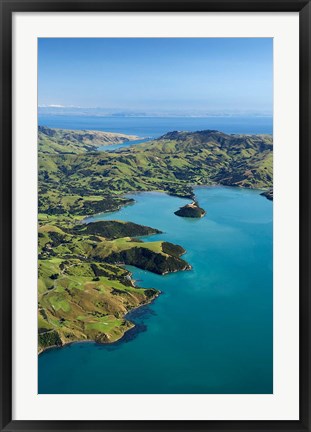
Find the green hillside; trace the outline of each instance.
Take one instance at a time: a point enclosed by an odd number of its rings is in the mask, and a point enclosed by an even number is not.
[[[272,137],[268,135],[230,135],[215,131],[192,132],[173,132],[153,141],[114,152],[102,152],[73,155],[55,155],[39,153],[39,213],[57,214],[86,215],[116,210],[129,201],[121,195],[129,192],[158,190],[179,196],[193,198],[193,185],[206,185],[219,184],[243,187],[268,189],[272,187],[273,169],[273,151]]]
[[[117,133],[94,131],[67,130],[50,128],[43,126],[39,126],[38,131],[38,150],[40,153],[53,154],[81,154],[90,151],[96,151],[98,147],[107,145],[116,144],[138,139],[138,137]]]
[[[115,211],[125,205],[133,204],[133,200],[126,197],[126,193],[140,191],[160,191],[194,200],[193,186],[218,184],[252,188],[261,188],[267,191],[266,196],[273,199],[273,144],[271,135],[231,135],[212,130],[193,132],[170,132],[156,140],[112,152],[101,152],[96,150],[98,146],[137,138],[103,132],[73,131],[39,128],[38,164],[39,194],[38,198],[39,216],[39,350],[79,340],[95,340],[99,342],[112,342],[121,338],[133,325],[124,317],[129,310],[152,301],[159,293],[151,288],[136,288],[128,271],[123,268],[123,264],[133,265],[162,275],[170,272],[190,269],[189,264],[180,257],[185,252],[182,246],[160,241],[141,241],[138,237],[160,233],[157,229],[120,221],[102,221],[86,224],[80,222],[87,216],[98,213]]]
[[[39,351],[54,345],[60,346],[70,342],[82,340],[94,340],[100,342],[113,342],[121,338],[126,331],[134,326],[125,317],[126,313],[134,308],[150,302],[160,293],[153,288],[136,288],[130,274],[121,264],[130,264],[156,273],[163,274],[173,271],[190,269],[189,265],[179,257],[185,252],[180,246],[160,241],[146,242],[130,237],[118,238],[113,240],[93,233],[95,224],[87,224],[86,229],[76,232],[75,228],[63,229],[56,225],[43,225],[39,227],[38,236],[39,262],[38,260]],[[131,224],[124,222],[124,230],[133,231],[138,235],[154,234],[160,231],[148,227]],[[112,237],[121,230],[119,221],[109,221],[109,227]]]

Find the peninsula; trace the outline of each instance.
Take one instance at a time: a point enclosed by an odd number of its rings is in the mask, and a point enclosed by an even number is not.
[[[137,288],[131,278],[131,274],[122,265],[129,264],[153,272],[161,274],[190,269],[189,264],[179,257],[186,252],[180,246],[161,241],[145,242],[128,235],[143,236],[160,233],[159,230],[136,224],[117,221],[107,221],[69,227],[62,223],[41,225],[38,232],[39,248],[38,276],[39,308],[38,325],[39,329],[39,353],[50,346],[60,346],[74,341],[91,340],[103,343],[111,343],[121,338],[134,325],[124,317],[132,309],[149,303],[159,295],[159,291],[151,288]]]
[[[264,196],[268,199],[272,201],[273,199],[273,190],[271,187],[269,190],[265,191],[260,195]]]
[[[38,145],[40,153],[53,154],[82,154],[91,151],[96,151],[98,147],[127,142],[139,139],[139,136],[107,132],[84,130],[75,130],[53,129],[43,126],[38,126]]]
[[[161,191],[169,194],[194,200],[193,186],[218,184],[261,189],[272,189],[272,135],[230,135],[214,130],[191,132],[170,132],[155,140],[111,152],[99,151],[98,147],[132,140],[139,137],[108,132],[63,130],[39,127],[38,152],[39,169],[38,224],[38,278],[38,325],[39,353],[52,346],[59,346],[76,341],[92,340],[102,343],[110,343],[120,339],[134,324],[126,319],[126,314],[133,309],[153,301],[160,294],[156,289],[136,287],[124,264],[131,265],[162,275],[172,272],[190,270],[191,266],[181,257],[185,252],[182,246],[162,241],[147,241],[139,238],[161,233],[158,229],[129,222],[110,220],[87,223],[87,217],[104,212],[112,212],[135,202],[125,194],[143,191]],[[174,212],[180,216],[191,213],[197,217],[202,217],[206,212],[193,202]]]

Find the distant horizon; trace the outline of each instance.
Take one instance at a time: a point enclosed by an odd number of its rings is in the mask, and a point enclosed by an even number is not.
[[[266,117],[273,118],[273,113],[239,112],[200,113],[182,112],[139,112],[114,109],[109,110],[99,107],[84,107],[66,106],[44,105],[38,105],[38,115],[57,115],[62,116],[71,115],[75,116],[104,117],[115,117],[151,118],[173,118],[177,117],[184,118],[196,118],[229,117],[249,117],[253,118],[260,117]]]
[[[89,114],[75,113],[48,113],[38,112],[38,114],[50,116],[56,115],[59,116],[67,116],[69,115],[76,116],[106,118],[226,118],[224,117],[233,118],[241,117],[254,118],[272,118],[273,115],[266,114],[231,114],[197,115],[191,115],[183,114],[185,115],[172,114],[168,115],[164,114],[157,114],[159,115],[154,114],[138,115],[140,114],[134,115],[129,115],[107,114],[108,115],[103,114],[93,115]]]
[[[226,133],[249,134],[273,134],[273,116],[261,115],[195,115],[165,115],[161,114],[155,115],[143,115],[138,113],[130,115],[115,115],[111,114],[107,115],[89,114],[65,112],[55,113],[45,113],[40,111],[38,117],[38,125],[52,128],[74,130],[93,130],[122,133],[138,136],[142,138],[158,137],[168,132],[177,130],[182,131],[218,130]]]

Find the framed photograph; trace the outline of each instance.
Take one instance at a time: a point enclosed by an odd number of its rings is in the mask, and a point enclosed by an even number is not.
[[[182,430],[223,431],[310,431],[309,321],[310,139],[310,1],[210,1],[196,2],[18,1],[1,1],[2,42],[1,166],[1,431],[133,430],[154,431]]]

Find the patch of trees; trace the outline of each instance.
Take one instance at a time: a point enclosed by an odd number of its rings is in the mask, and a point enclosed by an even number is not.
[[[57,331],[54,330],[50,331],[42,332],[41,328],[41,333],[39,328],[39,330],[38,341],[40,346],[44,348],[51,346],[62,346],[62,342],[59,335]]]

